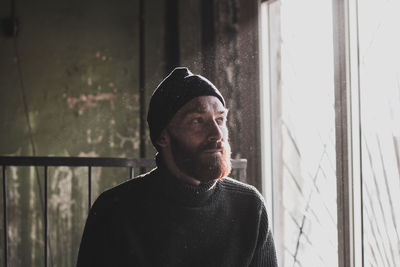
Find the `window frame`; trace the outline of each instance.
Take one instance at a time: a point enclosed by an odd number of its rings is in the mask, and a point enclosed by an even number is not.
[[[360,106],[358,33],[357,0],[332,0],[334,67],[336,162],[338,238],[338,259],[339,267],[347,267],[364,266],[363,248],[362,195]],[[278,210],[283,208],[279,193],[282,185],[277,181],[277,177],[282,177],[280,162],[272,159],[282,157],[280,148],[282,141],[280,135],[271,130],[279,126],[279,109],[280,93],[279,95],[281,61],[280,56],[280,1],[260,0],[260,6],[267,5],[267,18],[261,18],[260,21],[267,19],[267,33],[260,32],[260,48],[268,51],[259,50],[261,57],[269,61],[266,65],[260,59],[261,87],[260,105],[262,114],[261,121],[262,150],[263,174],[262,185],[263,193],[266,197],[272,216],[273,231],[276,238],[280,237],[282,233],[280,217],[276,216]],[[284,247],[277,247],[279,262],[281,258],[279,253],[283,251]],[[267,40],[267,45],[263,42],[263,34],[268,36],[264,41]],[[265,92],[265,88],[270,89]]]

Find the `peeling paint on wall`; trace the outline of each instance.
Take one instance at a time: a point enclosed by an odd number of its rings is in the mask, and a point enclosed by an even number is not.
[[[13,166],[10,166],[9,169],[11,173],[10,172],[9,178],[10,176],[12,181],[13,181],[11,185],[8,186],[8,196],[12,201],[13,204],[18,205],[19,201],[20,201],[21,197],[19,190],[19,187],[20,185],[18,181],[18,171],[17,167]]]
[[[78,98],[72,97],[68,97],[67,100],[68,105],[70,109],[74,109],[76,105],[77,106],[79,111],[82,112],[88,108],[96,107],[99,101],[110,101],[111,103],[115,102],[115,101],[117,97],[115,93],[97,93],[96,95],[88,94],[89,95],[81,94]]]
[[[104,135],[100,134],[96,137],[95,138],[91,137],[95,134],[92,134],[92,129],[87,129],[87,143],[90,144],[98,144],[103,140],[103,136]],[[102,130],[101,132],[103,132]]]
[[[19,3],[18,10],[24,22],[24,31],[20,32],[21,62],[25,85],[37,156],[137,157],[139,144],[138,131],[139,102],[138,95],[139,74],[138,67],[138,31],[132,23],[137,15],[137,1],[126,1],[119,3],[104,1],[76,3],[64,0],[54,5],[42,2],[29,3],[25,0]],[[53,266],[74,266],[82,232],[88,209],[88,167],[49,167],[49,212],[50,256]],[[43,266],[43,209],[39,195],[36,169],[8,168],[9,229],[10,251],[9,266]],[[31,156],[32,152],[27,133],[26,117],[23,111],[12,43],[0,35],[0,82],[3,86],[0,92],[0,130],[4,135],[0,142],[0,153],[5,156],[18,149],[17,155]],[[151,93],[163,75],[163,31],[161,27],[164,1],[157,0],[145,2],[154,15],[147,22],[148,38],[154,41],[147,45],[150,54],[146,55],[146,96],[150,97]],[[130,170],[126,168],[94,168],[92,170],[92,200],[94,201],[101,192],[127,179]],[[43,195],[43,170],[39,167],[39,179]],[[7,3],[0,3],[0,11],[8,9]],[[149,158],[155,152],[148,142]]]
[[[50,208],[56,209],[60,210],[60,217],[65,220],[70,228],[71,220],[72,215],[71,208],[75,201],[71,197],[71,186],[72,172],[69,167],[62,166],[55,168],[53,176],[50,182],[50,189],[53,191],[49,199]]]
[[[120,138],[120,140],[119,144],[120,148],[124,148],[127,143],[129,144],[130,142],[132,150],[136,150],[139,149],[140,142],[139,138],[139,134],[136,130],[135,134],[136,135],[132,137],[130,136],[123,136],[119,133],[117,131],[116,135],[119,140]]]

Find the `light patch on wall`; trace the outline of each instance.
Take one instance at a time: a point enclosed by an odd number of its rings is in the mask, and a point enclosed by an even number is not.
[[[31,260],[34,261],[35,257],[36,254],[37,256],[37,251],[40,250],[38,243],[40,242],[39,239],[40,238],[37,234],[39,230],[39,226],[38,211],[37,207],[38,199],[37,195],[35,194],[36,190],[30,190],[29,193],[29,207],[31,211],[32,221],[30,225],[30,237],[33,242],[31,254]],[[29,172],[29,183],[30,188],[34,188],[38,186],[37,184],[35,167],[31,166]]]
[[[99,101],[109,101],[112,103],[114,103],[116,99],[116,94],[114,93],[97,93],[96,95],[90,94],[86,95],[82,94],[78,97],[69,97],[67,98],[67,102],[68,106],[72,109],[76,106],[77,106],[80,113],[89,108],[96,107]]]
[[[8,186],[9,190],[8,191],[9,197],[15,205],[19,205],[18,204],[21,197],[19,191],[20,184],[18,181],[17,167],[14,166],[10,166],[9,169],[11,173],[10,176],[13,181],[13,182],[9,184],[12,186]]]
[[[51,189],[53,193],[49,199],[50,207],[55,210],[59,210],[59,213],[62,219],[66,220],[68,227],[71,227],[72,212],[71,208],[75,201],[72,198],[72,190],[71,186],[72,186],[71,180],[73,175],[70,167],[63,166],[55,168],[55,169],[53,178],[50,183]]]
[[[101,55],[101,52],[99,51],[97,51],[95,55],[95,57],[101,59],[103,61],[109,60],[110,62],[112,59],[112,57],[110,56],[107,57],[106,55]]]
[[[123,99],[122,97],[124,104],[125,102],[125,107],[127,110],[135,112],[135,111],[139,112],[139,108],[140,108],[138,104],[137,104],[139,101],[139,96],[140,95],[136,94],[131,95],[127,93],[123,93]],[[133,97],[133,102],[132,100]]]
[[[101,134],[96,137],[97,138],[92,139],[92,133],[91,129],[88,129],[86,133],[87,133],[87,143],[90,144],[97,144],[101,142],[103,138],[103,136]]]
[[[234,66],[231,64],[225,68],[227,77],[230,84],[231,83],[233,82]]]
[[[18,168],[14,166],[9,166],[10,173],[9,177],[10,176],[12,181],[8,185],[8,200],[9,202],[8,207],[20,207],[20,200],[21,196],[19,192],[20,190],[20,183],[18,180],[18,176],[17,172]],[[10,242],[10,248],[9,248],[11,251],[16,250],[21,241],[21,238],[20,231],[18,223],[10,223],[8,226],[8,236],[9,240],[11,240],[14,242]],[[14,216],[20,216],[19,212],[21,211],[19,210],[17,211],[16,211]],[[12,263],[12,259],[11,257],[11,261]]]
[[[79,153],[78,157],[96,157],[100,156],[94,151],[90,151],[92,152],[84,153],[86,152],[81,152]]]
[[[114,148],[115,147],[114,138],[114,127],[116,123],[115,119],[111,119],[110,121],[109,130],[110,131],[109,140],[110,148]]]
[[[37,111],[29,111],[29,121],[32,131],[34,131],[36,127],[37,123],[37,120],[39,116],[39,112]],[[28,131],[28,128],[25,129]]]
[[[136,132],[134,137],[128,136],[129,137],[123,136],[117,132],[116,135],[120,140],[119,146],[122,148],[124,147],[127,142],[131,143],[132,148],[133,150],[137,150],[139,147],[139,140],[138,133]]]

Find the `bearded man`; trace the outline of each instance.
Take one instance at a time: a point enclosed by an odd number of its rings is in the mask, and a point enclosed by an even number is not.
[[[264,202],[261,196],[255,188],[227,177],[231,170],[230,151],[227,124],[227,113],[224,98],[212,83],[200,75],[194,75],[186,68],[176,68],[158,85],[151,98],[147,120],[149,125],[151,140],[158,152],[156,156],[157,168],[139,177],[124,183],[101,194],[90,211],[85,227],[80,247],[77,266],[168,266],[178,267],[204,266],[229,267],[262,266],[273,267],[277,266],[274,244]]]

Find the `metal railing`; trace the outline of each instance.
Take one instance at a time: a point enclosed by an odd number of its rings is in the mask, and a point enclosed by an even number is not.
[[[43,206],[44,226],[44,238],[45,242],[44,247],[44,259],[45,267],[48,266],[49,239],[48,214],[48,167],[60,166],[79,167],[88,167],[88,204],[90,209],[92,202],[92,167],[121,167],[128,168],[130,179],[134,178],[134,168],[150,168],[155,167],[155,163],[154,159],[113,158],[75,157],[31,157],[9,156],[0,156],[0,165],[2,166],[3,194],[3,213],[4,247],[4,266],[8,267],[8,231],[7,208],[7,181],[6,170],[8,166],[23,166],[44,167],[44,202]],[[233,170],[236,174],[236,178],[241,181],[246,181],[246,175],[247,159],[232,159],[232,166]]]

